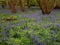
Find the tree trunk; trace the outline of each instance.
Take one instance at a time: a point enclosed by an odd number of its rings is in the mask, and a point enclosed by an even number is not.
[[[4,8],[6,7],[6,1],[2,1],[2,6],[1,4],[2,8]]]
[[[60,0],[56,0],[56,7],[54,8],[60,9]]]
[[[10,0],[8,3],[8,5],[12,13],[16,13],[17,12],[14,0]]]
[[[20,9],[23,11],[25,10],[25,0],[19,0]]]
[[[27,0],[27,5],[29,9],[30,7],[30,0]]]
[[[56,1],[54,0],[44,0],[46,1],[42,0],[38,0],[38,3],[43,13],[44,14],[48,14],[54,9],[56,5]]]

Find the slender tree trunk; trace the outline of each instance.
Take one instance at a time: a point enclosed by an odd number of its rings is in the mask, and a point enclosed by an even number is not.
[[[2,1],[2,6],[1,4],[2,8],[4,8],[6,7],[6,1]]]
[[[8,5],[12,13],[16,13],[17,12],[14,0],[10,0],[8,3]]]
[[[30,7],[30,0],[27,0],[27,5],[29,9]]]
[[[25,10],[25,0],[19,0],[20,9],[23,11]]]

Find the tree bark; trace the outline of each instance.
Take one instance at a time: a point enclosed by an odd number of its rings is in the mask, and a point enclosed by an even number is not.
[[[44,0],[46,1],[42,0],[38,0],[39,7],[40,7],[43,13],[44,14],[48,14],[54,9],[56,5],[56,1],[54,0]]]
[[[25,10],[25,0],[19,0],[20,9],[23,11]]]
[[[27,5],[29,9],[30,7],[30,0],[27,0]]]
[[[16,13],[17,12],[16,8],[15,4],[16,5],[14,1],[15,0],[10,0],[8,3],[9,9],[10,9],[12,13]]]
[[[2,8],[4,8],[6,7],[6,1],[2,1],[2,6],[1,4]]]

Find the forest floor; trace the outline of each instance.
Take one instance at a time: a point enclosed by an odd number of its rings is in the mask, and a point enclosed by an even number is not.
[[[52,10],[53,11],[49,14],[47,14],[43,15],[40,9],[35,7],[31,7],[33,8],[27,9],[26,7],[25,12],[23,12],[19,9],[17,9],[17,13],[13,14],[14,13],[11,13],[9,9],[0,9],[0,13],[2,14],[5,13],[3,14],[14,15],[21,15],[22,17],[31,18],[36,18],[37,21],[41,23],[42,22],[46,23],[43,21],[50,21],[52,23],[56,23],[54,22],[60,23],[60,9],[56,9]],[[44,20],[41,19],[44,18]]]
[[[29,19],[30,18],[31,19],[31,18],[35,18],[37,23],[40,23],[42,27],[43,25],[49,25],[49,24],[57,24],[57,25],[60,25],[60,9],[54,9],[54,10],[52,10],[52,12],[50,14],[46,14],[44,15],[42,14],[41,10],[38,8],[37,7],[32,7],[33,8],[27,9],[26,7],[25,12],[23,12],[20,9],[17,9],[17,13],[11,13],[11,11],[9,9],[2,9],[0,10],[0,14],[1,16],[0,16],[1,19],[1,17],[4,18],[4,15],[5,17],[9,17],[9,16],[22,16],[17,18],[19,18],[18,21],[20,21],[20,18],[24,19],[23,18],[26,18]],[[13,25],[17,25],[21,23],[17,23]],[[0,26],[2,26],[0,21]],[[10,26],[9,27],[11,26],[11,23],[9,23]],[[6,16],[5,15],[6,15]]]
[[[17,9],[18,12],[13,14],[14,13],[11,13],[9,9],[0,9],[0,28],[2,28],[2,34],[5,38],[7,34],[7,33],[3,31],[6,30],[10,30],[13,26],[15,29],[16,31],[16,28],[14,27],[20,26],[22,26],[23,29],[23,26],[27,26],[26,25],[31,28],[24,27],[24,29],[22,30],[27,30],[31,29],[34,30],[35,27],[35,29],[34,34],[37,28],[40,29],[39,26],[40,24],[42,28],[43,26],[45,28],[45,26],[51,25],[54,24],[58,25],[60,28],[60,9],[56,9],[52,10],[52,11],[49,15],[47,14],[43,15],[40,9],[35,7],[31,7],[33,8],[27,9],[26,7],[25,12],[20,11],[20,9]],[[16,18],[16,20],[11,20],[13,21],[9,20],[11,21],[7,20],[5,20],[11,18],[12,15],[12,18]],[[34,25],[35,25],[35,26],[34,27]],[[46,27],[47,28],[49,27]],[[46,30],[47,29],[45,29],[45,30]],[[37,33],[37,32],[36,31],[36,33]],[[34,40],[35,40],[35,39],[34,38]],[[59,44],[60,44],[60,43],[59,42]]]

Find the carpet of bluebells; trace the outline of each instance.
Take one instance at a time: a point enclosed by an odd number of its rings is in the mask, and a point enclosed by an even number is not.
[[[5,10],[5,9],[0,11],[0,45],[60,45],[60,9],[55,9],[50,13],[52,14],[47,15],[43,15],[41,11],[41,10],[34,8],[29,8],[31,9],[26,9],[26,11],[24,12],[19,11],[21,12],[18,11],[18,13],[13,14],[10,12],[8,11],[10,10]],[[5,20],[10,18],[16,18],[16,20],[9,20],[7,21]]]

